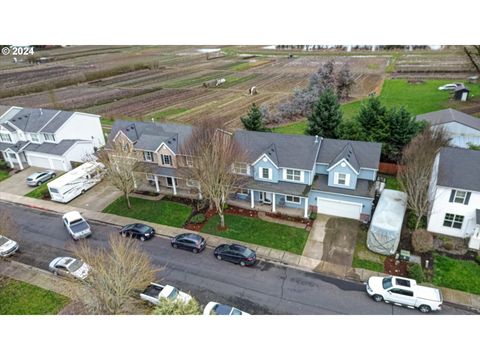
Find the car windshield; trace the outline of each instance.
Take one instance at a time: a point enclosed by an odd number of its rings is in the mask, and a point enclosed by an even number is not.
[[[76,221],[70,224],[70,227],[73,232],[80,232],[88,229],[89,227],[87,223],[85,221],[81,220],[76,220]]]
[[[151,229],[148,226],[144,225],[137,225],[136,228],[139,232],[144,233],[148,232]]]
[[[242,312],[239,310],[235,308],[233,308],[231,315],[242,315]]]
[[[212,312],[217,315],[230,315],[231,311],[232,311],[232,307],[227,305],[219,304],[212,309]]]
[[[392,287],[393,283],[392,285],[392,278],[390,277],[386,277],[382,280],[382,284],[384,289],[388,289]]]
[[[2,246],[8,242],[9,240],[8,238],[1,236],[0,237],[0,246]]]
[[[81,268],[82,267],[84,263],[82,261],[78,260],[75,260],[69,264],[67,268],[68,268],[69,272],[74,272]]]
[[[178,294],[178,290],[175,288],[173,288],[171,292],[168,296],[169,299],[174,300],[177,298]]]

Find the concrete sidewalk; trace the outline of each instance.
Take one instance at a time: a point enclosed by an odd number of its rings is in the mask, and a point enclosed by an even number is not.
[[[207,241],[208,247],[215,247],[222,243],[239,243],[249,247],[256,251],[258,258],[309,271],[328,274],[343,279],[365,282],[370,276],[386,276],[386,274],[373,272],[365,269],[351,268],[350,266],[332,263],[307,256],[303,256],[283,251],[211,235],[200,233]],[[59,203],[0,192],[0,201],[4,201],[23,205],[38,209],[60,213],[64,213],[70,211],[79,211],[88,219],[109,224],[121,226],[139,221],[136,219],[79,208]],[[456,304],[475,309],[480,309],[480,296],[450,289],[441,288],[445,301],[454,304]],[[177,228],[154,223],[144,222],[146,224],[153,227],[159,235],[169,237],[175,236],[186,231],[185,229]]]

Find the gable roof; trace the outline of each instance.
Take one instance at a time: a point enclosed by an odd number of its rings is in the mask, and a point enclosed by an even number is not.
[[[444,147],[439,150],[439,160],[437,181],[437,185],[453,188],[476,191],[480,191],[480,151],[471,150],[460,148]]]
[[[62,155],[66,153],[73,145],[80,140],[63,140],[58,143],[53,143],[45,142],[41,144],[29,143],[24,149],[24,151],[29,151],[48,154],[57,155]]]
[[[108,149],[108,142],[112,141],[120,130],[134,143],[134,147],[139,149],[156,151],[163,141],[170,149],[176,153],[179,151],[181,145],[190,135],[192,131],[192,127],[187,125],[166,123],[137,122],[124,120],[116,120],[112,126],[112,129],[108,138],[107,147]]]
[[[439,125],[454,122],[467,126],[480,131],[480,119],[478,118],[450,108],[448,109],[441,110],[419,115],[415,118],[418,120],[424,120],[428,122],[432,125]]]
[[[260,156],[252,165],[253,165],[259,161],[263,156],[267,156],[274,165],[278,168],[279,166],[277,154],[277,151],[274,143],[271,143]]]
[[[317,159],[317,163],[323,163],[331,166],[343,158],[349,161],[352,166],[358,171],[362,168],[377,169],[379,168],[379,164],[381,152],[381,144],[379,143],[346,140],[330,139],[323,139]]]
[[[22,150],[23,147],[29,143],[28,141],[18,141],[18,142],[14,144],[10,143],[0,142],[0,150],[3,151],[7,149],[9,149],[17,153]]]
[[[311,170],[314,165],[317,152],[321,142],[321,138],[317,138],[317,143],[315,136],[297,135],[289,135],[266,132],[257,132],[253,131],[239,130],[234,133],[234,138],[247,153],[248,162],[254,163],[261,155],[266,154],[275,162],[278,167]]]
[[[42,132],[53,133],[61,127],[73,114],[73,112],[57,110],[45,109],[23,108],[6,121],[25,132],[38,132],[41,130]]]

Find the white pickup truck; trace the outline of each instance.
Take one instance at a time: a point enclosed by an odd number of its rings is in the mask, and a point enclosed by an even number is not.
[[[383,301],[411,308],[416,308],[424,313],[441,310],[443,299],[442,295],[439,289],[417,285],[416,280],[394,276],[380,277],[371,276],[366,284],[366,292],[377,302]]]
[[[166,285],[164,286],[156,283],[152,283],[140,294],[140,298],[151,303],[155,305],[159,304],[161,298],[184,302],[186,304],[192,300],[191,296],[185,293],[170,285]]]

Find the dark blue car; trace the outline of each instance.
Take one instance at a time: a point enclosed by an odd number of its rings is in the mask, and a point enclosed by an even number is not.
[[[242,266],[246,266],[254,265],[256,261],[256,253],[252,250],[247,247],[237,244],[221,244],[214,250],[214,254],[218,260],[223,260],[238,264]]]

